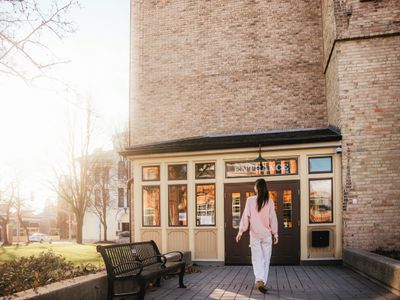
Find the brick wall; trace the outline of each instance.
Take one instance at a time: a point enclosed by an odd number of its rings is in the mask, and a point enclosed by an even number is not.
[[[322,0],[323,31],[328,123],[340,127],[343,136],[342,175],[344,197],[343,201],[344,217],[344,247],[358,247],[370,250],[380,247],[391,248],[400,248],[400,224],[396,221],[400,213],[400,58],[400,36],[395,34],[400,33],[400,1],[374,1],[362,2],[354,0]],[[357,204],[353,204],[352,199],[357,199]]]
[[[400,36],[348,41],[337,45],[337,51],[341,54],[338,60],[339,92],[341,127],[343,138],[343,169],[348,172],[344,177],[345,187],[348,197],[345,204],[344,220],[345,224],[344,231],[345,246],[354,246],[366,249],[373,249],[380,246],[391,248],[400,248],[400,224],[398,220],[400,213],[400,53]],[[357,197],[358,203],[353,205],[351,200]]]
[[[142,1],[132,0],[134,30],[132,63],[131,102],[131,141],[132,145],[214,133],[250,132],[262,130],[315,127],[326,126],[327,119],[322,62],[323,58],[321,9],[319,1],[292,0],[254,1],[235,0],[227,1],[192,1],[186,0]]]
[[[324,60],[324,70],[327,65],[329,57],[333,47],[336,37],[336,29],[334,5],[335,4],[333,0],[321,0],[321,2],[323,33]]]
[[[400,0],[372,0],[363,2],[359,0],[329,0],[329,2],[333,1],[335,8],[335,17],[337,37],[340,39],[345,38],[349,38],[363,36],[367,36],[391,33],[398,32],[400,29]]]

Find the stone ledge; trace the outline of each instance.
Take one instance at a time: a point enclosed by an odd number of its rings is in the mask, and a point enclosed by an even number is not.
[[[98,273],[74,278],[50,284],[46,286],[40,287],[35,291],[32,289],[20,292],[13,295],[8,299],[15,299],[19,300],[26,299],[54,300],[55,299],[60,300],[83,299],[107,299],[107,279],[106,272],[103,271]]]
[[[400,261],[360,249],[343,249],[343,259],[344,265],[376,281],[394,293],[400,296]]]

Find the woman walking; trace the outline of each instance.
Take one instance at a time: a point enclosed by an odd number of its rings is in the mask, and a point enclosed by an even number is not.
[[[247,230],[250,223],[250,243],[253,269],[255,277],[255,282],[257,289],[263,293],[267,292],[266,284],[268,279],[270,261],[272,249],[272,235],[274,244],[278,244],[278,233],[277,218],[273,201],[269,199],[267,186],[264,179],[258,179],[255,183],[255,188],[256,196],[249,197],[246,202],[245,208],[240,222],[239,231],[236,237],[236,242],[239,242],[243,233]]]

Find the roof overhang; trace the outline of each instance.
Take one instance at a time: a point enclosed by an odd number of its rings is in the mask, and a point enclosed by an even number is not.
[[[145,144],[129,147],[119,153],[124,156],[134,156],[173,153],[201,151],[258,147],[259,145],[264,146],[289,145],[309,143],[339,141],[342,137],[339,130],[332,126],[321,128],[310,128],[302,129],[280,130],[247,133],[233,134],[200,136],[149,144]]]

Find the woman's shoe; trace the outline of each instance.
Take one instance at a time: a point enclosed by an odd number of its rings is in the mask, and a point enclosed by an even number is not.
[[[257,288],[260,292],[265,294],[268,290],[264,284],[263,281],[256,281],[256,286]]]

